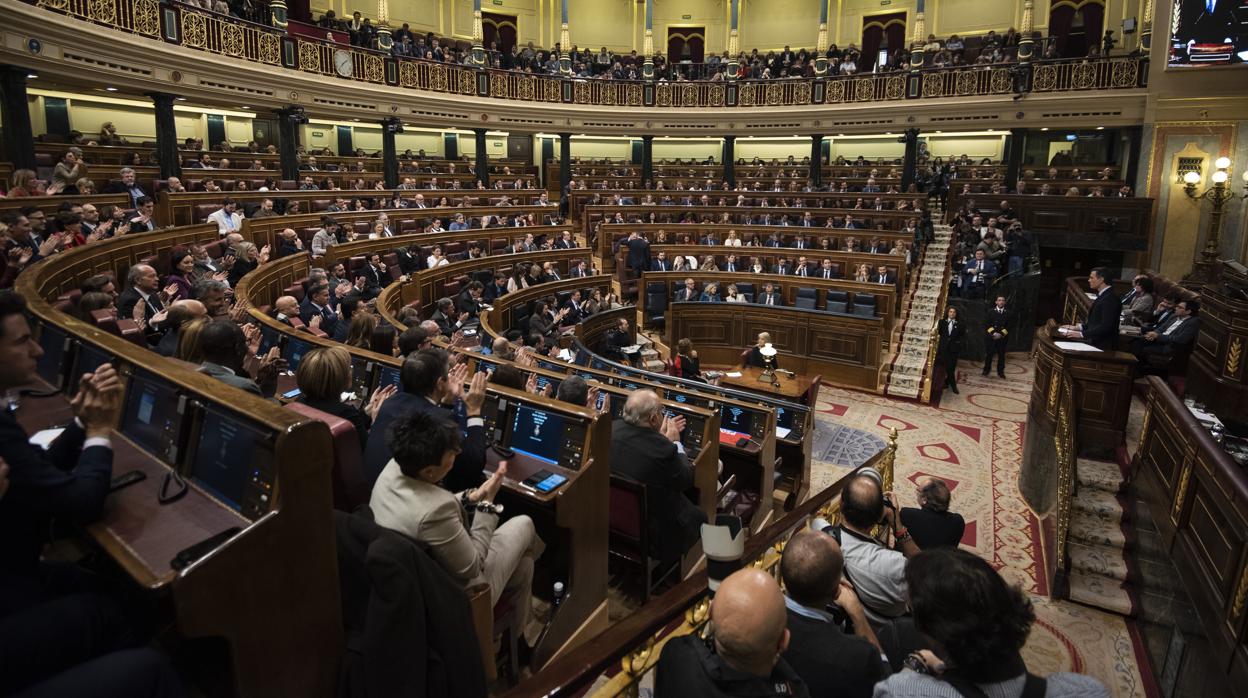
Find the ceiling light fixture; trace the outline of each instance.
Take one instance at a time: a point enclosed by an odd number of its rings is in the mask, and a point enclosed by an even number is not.
[[[36,79],[39,77],[37,73],[30,73],[26,76],[27,78],[28,79]]]
[[[105,88],[106,91],[113,92],[117,92],[118,88],[110,86]]]

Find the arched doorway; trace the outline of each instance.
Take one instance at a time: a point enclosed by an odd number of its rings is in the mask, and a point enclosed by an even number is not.
[[[877,55],[881,49],[887,49],[890,56],[899,49],[905,48],[906,12],[893,13],[863,17],[861,56],[857,67],[860,74],[874,69],[878,62]]]
[[[488,50],[493,43],[497,42],[497,50],[503,53],[509,53],[517,41],[517,20],[514,16],[482,11],[482,26],[484,47]]]
[[[667,51],[667,59],[669,63],[674,64],[684,62],[699,64],[703,62],[705,43],[705,29],[701,27],[668,28]]]
[[[1092,46],[1099,46],[1104,30],[1104,0],[1059,0],[1050,6],[1048,31],[1050,37],[1056,37],[1058,55],[1064,58],[1085,57]]]

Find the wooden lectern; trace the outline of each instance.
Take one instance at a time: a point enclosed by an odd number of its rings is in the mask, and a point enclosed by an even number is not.
[[[1066,340],[1058,334],[1056,323],[1050,319],[1045,326],[1037,330],[1035,346],[1035,373],[1024,440],[1023,462],[1019,485],[1025,499],[1037,514],[1043,515],[1051,511],[1055,501],[1057,479],[1055,438],[1063,380],[1068,381],[1072,392],[1072,416],[1075,427],[1075,454],[1088,449],[1112,449],[1124,443],[1137,360],[1132,354],[1124,352],[1082,351],[1060,348],[1056,343]]]

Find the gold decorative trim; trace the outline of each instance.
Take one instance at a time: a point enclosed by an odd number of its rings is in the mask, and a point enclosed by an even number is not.
[[[1234,377],[1239,369],[1242,357],[1243,345],[1242,337],[1235,337],[1228,349],[1225,370],[1226,375]]]
[[[1231,610],[1231,620],[1238,619],[1244,610],[1245,604],[1248,601],[1248,564],[1245,564],[1242,568]]]
[[[1183,508],[1193,466],[1189,465],[1184,465],[1175,499],[1172,508],[1172,521],[1177,525]]]

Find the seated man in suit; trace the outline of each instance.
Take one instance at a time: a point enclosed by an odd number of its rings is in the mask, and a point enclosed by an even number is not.
[[[354,272],[355,277],[364,279],[363,287],[359,290],[365,299],[373,299],[380,295],[385,285],[389,283],[390,278],[385,265],[381,260],[381,254],[377,252],[369,253],[366,264]]]
[[[330,287],[328,283],[321,282],[310,286],[304,300],[300,306],[300,319],[307,325],[311,325],[314,317],[319,317],[319,328],[333,337],[340,318],[331,306]]]
[[[667,258],[665,251],[660,251],[650,265],[650,270],[663,272],[672,270],[672,263]]]
[[[700,526],[706,522],[706,516],[685,494],[693,485],[693,467],[686,456],[679,436],[686,425],[683,417],[672,418],[665,415],[657,394],[649,390],[642,390],[631,394],[625,403],[620,420],[613,423],[611,447],[611,469],[613,474],[630,478],[646,486],[649,520],[645,522],[655,549],[648,552],[658,558],[663,569],[674,563],[700,539]]]
[[[947,483],[942,479],[934,477],[924,477],[917,482],[917,498],[920,508],[902,508],[899,513],[902,524],[914,538],[915,544],[924,550],[937,547],[956,547],[961,543],[965,529],[965,522],[962,515],[949,511],[951,496]]]
[[[887,677],[892,672],[882,659],[878,642],[853,589],[842,577],[844,562],[839,544],[833,536],[818,531],[801,530],[786,543],[780,565],[786,595],[785,602],[790,643],[783,656],[810,688],[812,696],[870,696],[875,683]]]
[[[393,457],[387,438],[392,425],[409,413],[422,412],[437,418],[452,418],[462,413],[460,428],[466,436],[460,445],[462,449],[454,459],[454,467],[443,479],[443,486],[452,493],[477,487],[485,480],[481,473],[486,461],[484,422],[481,415],[488,375],[484,370],[474,374],[466,391],[464,387],[467,376],[467,365],[461,364],[448,371],[448,353],[441,348],[426,348],[409,355],[400,369],[400,390],[385,401],[375,415],[364,454],[363,469],[365,480],[372,485]]]
[[[454,332],[463,326],[470,316],[468,311],[461,309],[456,311],[455,302],[450,298],[442,298],[437,303],[435,312],[430,316],[430,320],[436,323],[442,335],[449,338]]]
[[[508,292],[507,285],[507,276],[500,272],[494,272],[493,282],[484,288],[483,298],[486,304],[491,304],[499,298]]]
[[[226,384],[263,397],[271,397],[276,390],[278,375],[287,367],[277,345],[271,348],[269,354],[262,359],[257,370],[255,381],[251,377],[245,364],[249,355],[254,352],[242,330],[233,320],[222,318],[210,322],[201,329],[199,336],[199,346],[203,359],[199,371]],[[259,337],[254,348],[258,349]]]
[[[374,484],[370,502],[377,524],[399,532],[428,546],[431,555],[448,573],[467,588],[482,583],[489,584],[491,605],[496,604],[506,593],[517,608],[523,642],[528,650],[527,630],[533,620],[531,602],[534,562],[545,549],[530,517],[518,514],[499,526],[501,508],[493,504],[507,471],[507,461],[500,462],[491,477],[480,486],[454,493],[440,485],[453,468],[461,449],[461,430],[451,416],[424,409],[400,415],[384,433],[391,457]],[[477,400],[477,410],[484,397],[483,392]]]
[[[871,277],[872,281],[879,284],[892,285],[896,284],[896,275],[889,271],[886,265],[877,265],[876,271]]]
[[[126,280],[127,288],[116,298],[116,305],[119,318],[131,318],[135,316],[135,309],[137,305],[143,304],[142,316],[147,322],[145,332],[150,343],[158,342],[164,328],[163,315],[166,308],[164,295],[167,293],[159,288],[159,278],[155,269],[148,264],[136,264],[129,269]]]
[[[763,292],[759,294],[756,301],[758,304],[767,305],[780,306],[784,305],[782,294],[778,291],[773,283],[768,283],[764,285]]]
[[[693,278],[687,278],[684,285],[675,295],[675,302],[695,302],[699,300],[701,295],[701,291]]]
[[[483,297],[485,289],[484,285],[479,281],[474,280],[466,285],[459,295],[456,302],[457,308],[461,313],[467,313],[469,318],[473,318],[477,317],[484,304]]]
[[[826,258],[821,262],[821,266],[814,276],[824,279],[836,279],[841,278],[840,270],[835,269],[831,260]]]
[[[1186,300],[1175,305],[1173,314],[1162,324],[1131,341],[1131,352],[1143,361],[1150,355],[1169,356],[1190,346],[1196,337],[1199,326],[1199,302],[1194,300]]]

